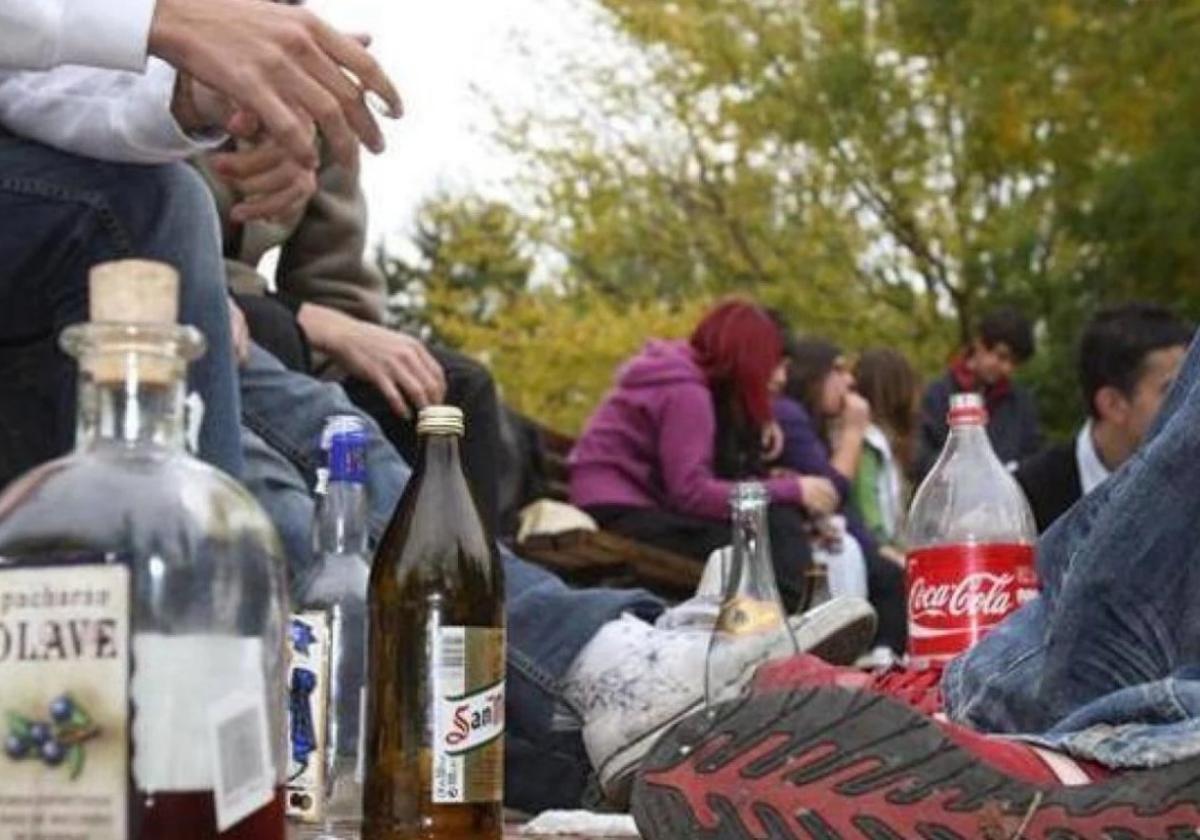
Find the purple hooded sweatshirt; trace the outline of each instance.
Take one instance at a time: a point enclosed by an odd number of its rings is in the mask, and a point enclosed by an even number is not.
[[[687,342],[652,340],[619,371],[616,385],[596,410],[570,455],[570,497],[575,506],[613,505],[664,510],[708,519],[727,520],[732,483],[718,478],[713,473],[715,418],[711,395],[704,373]],[[801,492],[796,478],[779,478],[764,481],[772,502],[799,503]]]

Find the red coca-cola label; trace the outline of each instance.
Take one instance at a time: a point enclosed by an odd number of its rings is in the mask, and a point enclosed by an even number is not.
[[[909,631],[908,652],[913,659],[926,662],[950,659],[974,645],[985,633],[1038,593],[1033,546],[1025,544],[1008,543],[977,545],[964,544],[939,546],[911,551],[907,556],[907,579]]]

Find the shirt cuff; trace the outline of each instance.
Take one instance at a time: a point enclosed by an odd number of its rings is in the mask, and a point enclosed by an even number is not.
[[[174,68],[159,59],[152,59],[139,83],[147,88],[148,95],[134,98],[129,123],[129,135],[131,144],[151,158],[170,160],[182,160],[217,148],[229,138],[223,131],[187,132],[176,121],[171,111],[177,74]]]
[[[62,4],[59,45],[58,64],[76,64],[122,70],[142,71],[146,63],[149,33],[156,0],[66,0]]]

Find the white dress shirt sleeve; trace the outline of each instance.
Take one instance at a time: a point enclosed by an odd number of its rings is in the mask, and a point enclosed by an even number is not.
[[[181,160],[209,150],[224,140],[224,134],[188,135],[170,113],[177,72],[163,61],[151,58],[144,74],[77,67],[63,67],[44,72],[0,73],[0,125],[13,134],[75,154],[109,161],[152,164]]]
[[[63,64],[74,64],[137,71],[145,67],[150,26],[156,0],[0,0],[0,67],[10,69],[43,70]]]

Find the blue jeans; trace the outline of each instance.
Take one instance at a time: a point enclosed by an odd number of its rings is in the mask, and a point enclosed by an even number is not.
[[[1039,542],[1037,561],[1043,592],[948,667],[942,685],[950,716],[987,732],[1031,735],[1040,741],[1116,767],[1149,767],[1200,754],[1200,361],[1200,342],[1197,338],[1146,442],[1120,470],[1058,520]]]
[[[22,353],[24,346],[51,345],[63,327],[88,319],[87,280],[89,268],[102,261],[133,257],[161,260],[175,266],[181,274],[180,318],[204,332],[209,349],[189,370],[189,386],[203,397],[206,409],[200,436],[200,456],[234,476],[241,475],[242,459],[238,433],[239,408],[218,224],[212,200],[202,180],[184,164],[144,166],[103,163],[74,156],[0,132],[0,344]],[[47,436],[54,437],[47,454],[63,453],[73,444],[75,389],[74,364],[51,346],[44,354],[46,365],[30,366],[19,382],[6,381],[22,411],[35,413]]]
[[[523,560],[500,545],[506,580],[506,616],[508,621],[506,783],[506,803],[530,812],[578,805],[591,769],[577,729],[562,726],[560,682],[576,657],[601,626],[628,611],[652,621],[664,608],[660,600],[640,590],[573,589],[545,570]],[[369,416],[355,408],[338,385],[290,371],[263,349],[253,346],[248,364],[241,369],[243,414],[248,445],[246,483],[278,525],[287,551],[295,594],[314,570],[310,539],[314,503],[308,491],[320,460],[319,439],[325,418],[333,414],[357,413],[372,431],[368,459],[368,494],[371,538],[378,541],[412,472]]]

